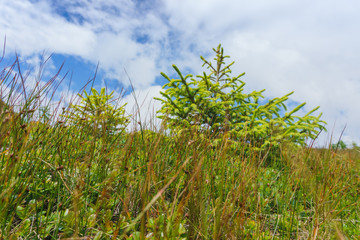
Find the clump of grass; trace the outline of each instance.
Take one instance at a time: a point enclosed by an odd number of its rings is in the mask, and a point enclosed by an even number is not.
[[[48,114],[39,114],[41,109],[48,107],[61,79],[53,78],[40,88],[26,89],[26,79],[19,74],[19,64],[17,60],[13,65],[1,71],[0,138],[0,239],[305,239],[356,238],[360,236],[359,201],[360,178],[359,174],[360,160],[359,153],[349,150],[334,153],[332,149],[294,148],[290,145],[281,145],[281,155],[271,162],[265,161],[266,155],[249,151],[245,144],[238,144],[236,148],[230,147],[225,133],[220,144],[214,145],[210,133],[204,133],[200,136],[195,132],[179,136],[168,135],[164,128],[126,132],[120,131],[113,134],[98,134],[99,129],[89,127],[83,122],[69,122],[65,115],[59,115],[60,109],[56,109]],[[19,75],[12,75],[16,68]]]

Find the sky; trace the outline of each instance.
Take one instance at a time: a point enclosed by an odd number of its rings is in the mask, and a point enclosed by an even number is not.
[[[70,101],[72,94],[76,94],[89,79],[93,78],[98,65],[94,87],[100,88],[105,86],[117,94],[124,93],[122,102],[128,102],[126,109],[129,114],[136,109],[135,95],[141,108],[142,120],[150,119],[161,106],[153,97],[159,97],[162,85],[166,82],[161,76],[160,71],[175,77],[171,64],[176,64],[183,73],[200,74],[204,71],[200,57],[213,58],[212,49],[221,44],[225,52],[235,63],[232,68],[234,75],[246,72],[242,80],[246,82],[246,91],[267,89],[263,94],[268,98],[279,97],[295,90],[290,99],[291,103],[306,103],[301,115],[319,105],[328,130],[320,135],[317,145],[327,144],[331,138],[336,142],[345,127],[342,139],[348,144],[355,142],[360,145],[360,66],[360,41],[359,14],[360,2],[355,0],[313,0],[255,0],[251,1],[237,0],[91,0],[0,0],[0,44],[6,39],[5,56],[3,63],[10,62],[16,53],[24,66],[29,69],[34,69],[34,74],[29,76],[30,84],[42,61],[52,54],[44,69],[43,80],[50,79],[63,63],[62,75],[69,72],[64,79],[64,84],[58,88],[59,96],[65,96],[65,100]],[[135,89],[134,94],[129,94],[130,81]]]

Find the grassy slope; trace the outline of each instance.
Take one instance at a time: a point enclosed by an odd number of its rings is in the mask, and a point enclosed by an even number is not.
[[[1,139],[0,172],[0,228],[2,239],[15,235],[24,239],[84,236],[97,236],[103,239],[128,237],[135,240],[141,233],[150,238],[233,239],[250,238],[272,239],[293,238],[307,239],[312,236],[324,239],[343,235],[352,238],[359,236],[359,191],[360,187],[359,170],[359,154],[352,150],[335,153],[329,150],[285,149],[277,161],[268,164],[252,152],[243,153],[243,149],[230,149],[225,146],[212,147],[211,141],[191,136],[180,138],[170,138],[159,133],[141,132],[112,136],[100,135],[95,132],[85,132],[82,125],[66,126],[63,122],[50,127],[45,124],[26,124],[19,118],[11,122],[11,126]]]

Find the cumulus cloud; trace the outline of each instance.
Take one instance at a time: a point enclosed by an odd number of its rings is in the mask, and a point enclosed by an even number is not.
[[[64,19],[53,14],[49,4],[43,1],[34,3],[27,1],[18,0],[10,1],[1,0],[1,6],[0,13],[2,17],[0,18],[1,34],[7,38],[7,48],[11,50],[15,50],[24,55],[30,55],[47,50],[65,54],[86,55],[95,42],[95,34],[84,28],[68,22]]]
[[[145,128],[156,129],[160,129],[161,121],[156,117],[156,113],[161,107],[160,101],[154,99],[154,97],[160,98],[161,96],[160,91],[163,89],[159,86],[152,86],[142,90],[136,90],[131,93],[123,98],[122,101],[127,103],[125,110],[127,114],[132,116],[132,121],[129,126],[129,130],[139,129],[139,121]]]

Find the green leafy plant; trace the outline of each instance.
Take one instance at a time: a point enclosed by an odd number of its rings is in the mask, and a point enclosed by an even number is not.
[[[333,144],[331,145],[332,149],[339,149],[343,150],[347,148],[347,146],[344,141],[340,140],[335,144]]]
[[[293,92],[279,98],[267,99],[262,95],[265,90],[244,93],[245,82],[240,79],[245,73],[232,77],[230,67],[235,63],[225,64],[225,59],[230,57],[224,55],[223,50],[220,44],[214,51],[216,55],[214,59],[215,63],[210,62],[201,57],[203,64],[210,72],[194,77],[190,74],[183,76],[177,66],[173,66],[180,79],[170,79],[166,74],[161,73],[169,82],[162,87],[166,90],[160,94],[164,97],[155,99],[162,101],[162,107],[159,111],[160,118],[168,120],[169,127],[177,133],[192,129],[199,131],[210,130],[214,139],[223,138],[223,133],[228,133],[229,139],[235,142],[251,142],[253,147],[260,148],[271,146],[277,146],[282,140],[288,140],[294,143],[304,145],[307,138],[315,138],[320,130],[324,129],[325,122],[320,120],[321,114],[317,116],[310,115],[320,107],[317,107],[301,117],[293,115],[306,104],[302,103],[288,113],[285,103]]]
[[[82,99],[80,104],[75,105],[71,104],[70,109],[67,113],[69,114],[69,118],[72,122],[77,123],[82,122],[84,126],[89,126],[94,129],[98,130],[102,133],[112,134],[118,131],[123,131],[129,121],[129,117],[125,116],[125,112],[124,108],[126,104],[116,108],[109,102],[113,97],[113,92],[106,94],[105,87],[101,89],[100,93],[95,89],[91,87],[91,94],[88,94],[85,90],[84,92],[85,96],[79,95]]]

